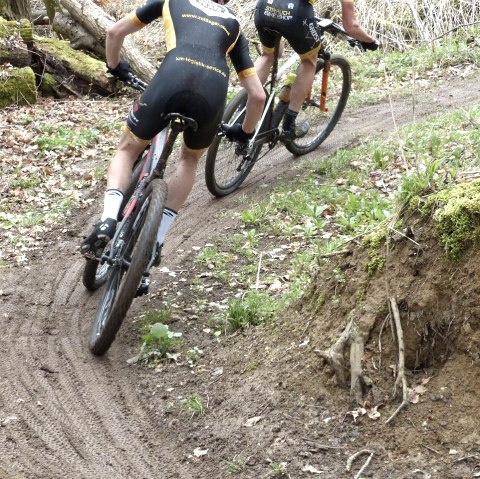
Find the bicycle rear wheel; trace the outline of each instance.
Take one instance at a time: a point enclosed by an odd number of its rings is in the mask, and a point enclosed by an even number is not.
[[[207,152],[205,170],[205,179],[208,190],[214,195],[218,197],[225,196],[235,191],[243,182],[250,172],[260,152],[262,145],[260,144],[251,152],[250,159],[246,160],[242,154],[236,154],[236,149],[237,143],[230,141],[224,136],[217,136],[210,146]],[[232,100],[227,106],[222,120],[229,125],[236,123],[242,123],[245,115],[245,109],[247,98],[247,94],[245,90],[241,90]]]
[[[112,266],[104,292],[99,302],[90,337],[89,346],[92,353],[96,355],[102,355],[109,349],[121,325],[136,294],[142,275],[146,268],[156,241],[156,235],[162,216],[167,194],[167,185],[162,179],[156,179],[151,182],[139,203],[138,209],[127,222],[123,239],[125,243],[120,252],[118,264]],[[129,265],[127,269],[123,260]]]
[[[110,270],[110,265],[94,259],[87,259],[82,278],[82,282],[87,290],[93,292],[103,286],[107,281]],[[122,215],[125,207],[134,191],[144,164],[145,156],[140,156],[136,162],[132,173],[132,177],[128,188],[124,195],[120,209]]]
[[[316,149],[330,134],[339,120],[346,106],[351,86],[351,69],[347,60],[339,55],[332,55],[330,61],[330,68],[326,101],[327,111],[320,111],[320,99],[322,84],[322,78],[325,62],[322,58],[317,61],[315,76],[310,97],[304,103],[296,119],[297,129],[306,131],[305,135],[285,144],[286,148],[295,155],[303,155]]]

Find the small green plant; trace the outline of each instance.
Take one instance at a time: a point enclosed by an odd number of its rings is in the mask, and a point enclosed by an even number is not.
[[[186,352],[186,357],[188,364],[192,367],[195,365],[203,354],[203,351],[199,349],[199,348],[195,346],[194,348],[190,349]]]
[[[228,474],[233,475],[239,474],[244,471],[244,470],[246,466],[246,460],[244,457],[240,456],[234,456],[234,457],[231,461],[227,461],[226,465],[226,469]]]
[[[186,398],[185,403],[187,410],[191,413],[192,417],[195,416],[202,415],[206,412],[206,408],[203,403],[202,397],[196,394],[194,394]]]
[[[182,335],[182,333],[170,331],[167,325],[160,323],[156,323],[151,326],[149,332],[141,337],[144,341],[138,355],[128,360],[129,363],[143,362],[144,363],[155,362],[163,358],[173,359],[176,360],[178,356],[173,354],[179,346],[179,339]]]
[[[284,462],[280,463],[271,463],[269,473],[268,472],[269,477],[280,478],[290,478],[290,476],[288,473],[287,468],[287,464]]]
[[[250,326],[255,326],[265,322],[273,316],[278,307],[273,300],[268,294],[252,290],[247,293],[241,298],[237,298],[229,302],[226,312],[226,321],[233,331]]]

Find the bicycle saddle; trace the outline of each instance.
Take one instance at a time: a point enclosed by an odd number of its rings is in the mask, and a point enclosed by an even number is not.
[[[175,122],[179,126],[181,130],[184,130],[190,127],[193,131],[197,131],[198,127],[198,123],[193,119],[178,113],[172,112],[174,113],[168,113],[165,117],[165,119],[171,122]]]

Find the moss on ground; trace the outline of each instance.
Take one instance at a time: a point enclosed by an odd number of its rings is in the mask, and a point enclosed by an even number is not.
[[[432,215],[435,222],[436,230],[439,236],[440,241],[444,248],[448,257],[455,260],[460,258],[468,246],[478,243],[480,236],[480,180],[475,180],[469,183],[463,183],[441,191],[429,197],[422,209],[423,215]]]

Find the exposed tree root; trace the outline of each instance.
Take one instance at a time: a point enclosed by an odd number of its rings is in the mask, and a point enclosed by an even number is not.
[[[338,340],[327,350],[314,350],[317,354],[327,361],[327,362],[333,370],[336,376],[337,382],[339,386],[344,388],[348,387],[346,368],[344,356],[344,352],[347,342],[349,342],[354,319],[352,318]]]
[[[334,372],[339,386],[348,388],[348,379],[350,375],[350,398],[352,404],[363,405],[365,401],[364,397],[367,389],[372,386],[371,380],[363,373],[363,362],[365,338],[371,330],[365,331],[359,330],[355,325],[355,315],[352,313],[352,317],[338,340],[329,348],[325,350],[314,350],[318,355],[328,362]],[[409,406],[407,378],[405,372],[405,353],[404,338],[397,301],[392,296],[389,300],[389,313],[381,327],[380,337],[388,318],[390,319],[391,329],[397,345],[398,354],[393,396],[395,397],[399,388],[402,388],[402,402],[393,414],[387,419],[386,424],[390,423],[398,414],[402,410]],[[348,368],[345,351],[348,344],[350,347],[349,366]],[[381,350],[381,338],[378,344]]]
[[[327,361],[327,362],[334,371],[339,387],[348,388],[348,372],[350,372],[350,397],[352,404],[363,405],[363,398],[366,386],[371,383],[370,379],[364,376],[363,371],[362,362],[364,351],[364,341],[362,335],[353,328],[354,322],[353,316],[338,340],[328,350],[314,350],[317,354]],[[350,344],[350,367],[347,368],[345,357],[345,350],[348,344]]]
[[[397,374],[396,380],[394,386],[394,397],[400,384],[402,385],[402,403],[390,417],[386,422],[386,424],[390,423],[398,414],[403,409],[409,407],[408,392],[408,386],[405,373],[405,351],[403,333],[398,306],[394,297],[390,298],[389,306],[391,310],[393,318],[393,326],[397,342],[398,351]]]

